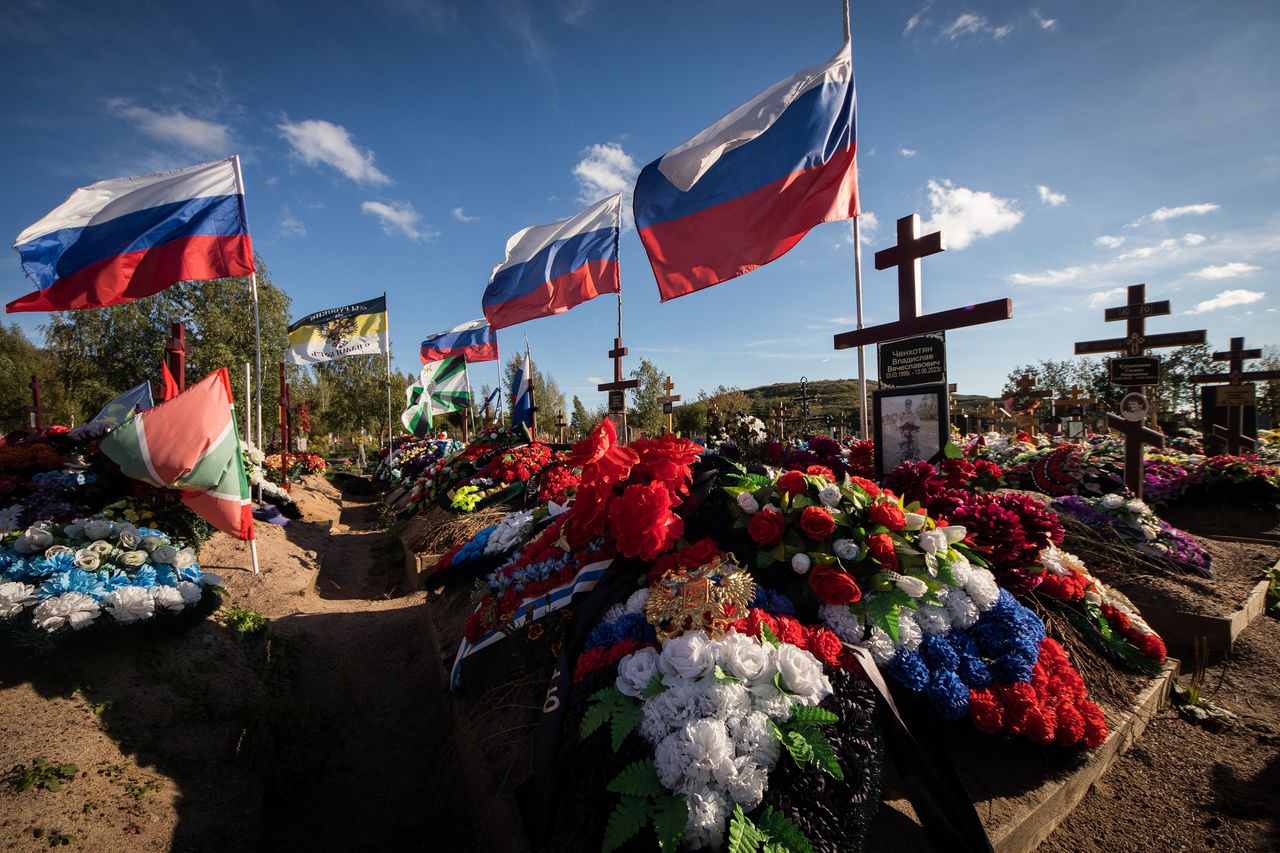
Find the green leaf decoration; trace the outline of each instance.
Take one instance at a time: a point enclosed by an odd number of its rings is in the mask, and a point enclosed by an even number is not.
[[[946,586],[950,587],[954,587],[958,586],[958,582],[949,562],[940,559],[937,564],[937,576],[939,581]]]
[[[606,829],[602,845],[602,853],[610,853],[620,847],[637,834],[648,823],[649,809],[646,799],[636,797],[624,796],[619,802],[610,816]]]
[[[898,643],[898,623],[901,605],[895,602],[890,593],[886,592],[876,594],[867,601],[866,609],[868,618],[871,623],[887,633],[894,642]]]
[[[659,849],[675,852],[681,842],[688,817],[687,801],[681,796],[659,796],[651,812],[652,825],[658,840]]]
[[[765,835],[744,813],[740,805],[735,805],[735,809],[729,824],[727,853],[756,853],[767,839]]]
[[[1084,614],[1070,606],[1053,601],[1052,606],[1064,615],[1067,619],[1092,645],[1100,650],[1105,657],[1127,670],[1148,675],[1156,675],[1162,666],[1144,655],[1121,635],[1116,634],[1096,605],[1084,604]],[[1041,597],[1040,602],[1047,601]]]
[[[764,811],[759,817],[759,828],[769,835],[781,848],[792,853],[813,853],[812,845],[799,827],[782,813],[771,806],[767,806]]]
[[[783,744],[797,765],[802,767],[814,761],[814,751],[808,739],[799,731],[794,729],[784,732]]]
[[[839,722],[839,716],[826,709],[816,706],[792,705],[790,721],[826,724]]]
[[[724,680],[742,683],[742,679],[727,672],[718,664],[716,664],[713,671],[714,677],[718,680]]]
[[[838,780],[844,780],[844,773],[837,756],[829,740],[824,733],[816,729],[806,732],[806,739],[813,754],[815,763],[827,774]]]
[[[793,509],[798,510],[815,505],[815,501],[806,495],[802,494],[794,497],[791,505]]]
[[[634,762],[625,767],[608,785],[608,791],[630,797],[646,797],[666,795],[667,791],[659,779],[652,758]]]
[[[773,631],[767,624],[762,623],[760,628],[761,638],[763,641],[776,648],[781,645],[781,641]]]
[[[952,459],[963,458],[964,453],[962,449],[953,443],[948,442],[944,448],[943,451],[945,458]]]
[[[626,738],[639,724],[643,718],[643,710],[641,705],[633,700],[632,702],[621,704],[616,708],[611,718],[611,735],[613,752],[618,752]]]
[[[756,563],[756,567],[761,569],[769,567],[776,560],[766,551],[760,550],[762,551],[757,552]]]
[[[614,686],[596,692],[591,698],[592,703],[584,714],[579,731],[579,740],[583,741],[602,726],[611,716],[621,695]]]
[[[665,691],[666,687],[663,683],[660,675],[655,674],[642,692],[642,698],[647,699],[653,698]]]

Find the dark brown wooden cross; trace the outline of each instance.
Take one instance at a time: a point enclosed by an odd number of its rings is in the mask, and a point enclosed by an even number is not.
[[[808,378],[802,375],[800,385],[801,391],[800,395],[792,398],[792,402],[800,403],[800,418],[803,430],[808,430],[810,419],[810,404],[820,399],[820,395],[810,395],[808,391]]]
[[[1083,411],[1085,406],[1096,404],[1096,399],[1092,398],[1085,398],[1080,396],[1082,391],[1077,384],[1071,387],[1071,394],[1054,400],[1054,405],[1075,408],[1079,408]]]
[[[1243,337],[1231,338],[1230,350],[1213,353],[1212,360],[1228,362],[1229,370],[1224,374],[1196,374],[1189,377],[1189,381],[1198,384],[1205,384],[1225,381],[1228,387],[1240,388],[1248,384],[1244,380],[1256,380],[1263,381],[1280,379],[1280,371],[1272,370],[1244,371],[1244,361],[1260,358],[1262,354],[1261,349],[1245,349]],[[1217,423],[1213,427],[1213,434],[1225,440],[1227,453],[1236,456],[1242,448],[1253,448],[1256,441],[1244,433],[1245,413],[1245,404],[1228,404],[1228,422],[1225,428]]]
[[[565,431],[567,424],[565,420],[565,414],[562,408],[558,414],[556,423],[557,433],[557,442],[563,444],[565,440]]]
[[[622,428],[618,430],[620,443],[626,443],[627,429],[626,417],[627,413],[625,391],[639,386],[639,379],[625,379],[622,366],[622,358],[628,354],[628,349],[622,345],[622,340],[620,336],[615,338],[613,349],[608,352],[608,357],[614,360],[614,381],[600,384],[597,391],[618,391],[623,393],[622,411],[618,415]]]
[[[1145,426],[1143,420],[1131,421],[1111,413],[1107,413],[1107,422],[1110,427],[1125,436],[1125,483],[1140,501],[1143,497],[1144,473],[1144,444],[1149,444],[1162,449],[1165,445],[1165,436],[1161,433]]]
[[[1053,394],[1052,390],[1038,388],[1034,377],[1027,372],[1019,378],[1015,386],[1019,402],[1034,401],[1029,403],[1027,409],[1017,411],[1015,422],[1017,427],[1026,431],[1032,436],[1037,435],[1039,417],[1036,413],[1039,399],[1051,398]]]
[[[32,415],[32,426],[36,429],[41,431],[44,427],[44,415],[47,411],[42,404],[42,392],[40,380],[33,372],[29,386],[32,392],[33,405],[25,407]]]
[[[834,347],[839,350],[928,333],[1010,319],[1012,315],[1012,301],[1006,298],[930,314],[922,315],[921,280],[921,258],[945,251],[945,245],[941,231],[918,237],[919,215],[914,214],[897,220],[897,245],[875,253],[875,268],[881,270],[896,266],[898,271],[899,321],[834,335]]]
[[[671,394],[675,387],[672,378],[668,375],[663,386],[666,393],[660,400],[666,415],[666,431],[669,433],[673,432],[673,404],[682,400],[681,396]]]
[[[1118,352],[1131,356],[1143,355],[1146,349],[1173,347],[1205,343],[1205,330],[1149,335],[1145,334],[1145,322],[1148,317],[1170,315],[1170,304],[1167,299],[1149,303],[1145,302],[1145,283],[1128,286],[1128,300],[1126,305],[1105,309],[1104,316],[1106,322],[1123,320],[1127,322],[1127,335],[1122,338],[1105,339],[1075,343],[1075,355],[1081,355]]]

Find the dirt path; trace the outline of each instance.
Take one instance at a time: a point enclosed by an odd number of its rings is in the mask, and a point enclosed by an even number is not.
[[[264,634],[244,637],[214,619],[163,632],[122,633],[107,643],[73,644],[43,657],[0,660],[0,772],[36,757],[77,764],[81,772],[58,792],[0,790],[0,849],[47,850],[57,838],[83,850],[377,850],[425,847],[462,850],[471,822],[450,796],[457,759],[444,754],[451,725],[438,674],[426,649],[422,593],[392,598],[385,590],[394,558],[373,502],[344,499],[325,482],[314,478],[293,491],[305,517],[286,526],[258,525],[261,576],[252,576],[246,545],[219,534],[201,549],[201,564],[224,577],[230,605],[251,608],[270,620]]]

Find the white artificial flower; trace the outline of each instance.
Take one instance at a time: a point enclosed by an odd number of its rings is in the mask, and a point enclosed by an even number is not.
[[[891,637],[881,629],[875,626],[871,626],[869,635],[862,644],[872,655],[878,666],[886,666],[896,652],[897,649]]]
[[[187,568],[197,563],[197,556],[195,552],[192,548],[188,547],[178,551],[175,560],[172,564],[174,569],[180,569]]]
[[[784,692],[780,691],[773,681],[761,679],[749,685],[754,710],[761,712],[775,721],[783,721],[790,717],[793,699]]]
[[[865,631],[865,627],[847,605],[836,605],[824,604],[819,607],[819,616],[822,623],[831,630],[843,641],[849,643],[861,643]]]
[[[709,681],[699,696],[699,710],[702,716],[722,720],[741,717],[752,711],[753,699],[746,686],[736,681],[714,679]]]
[[[164,585],[157,585],[150,590],[157,610],[167,610],[177,612],[182,611],[187,605],[180,591],[173,587]]]
[[[626,656],[619,661],[615,683],[618,690],[625,695],[638,699],[657,673],[658,663],[658,653],[655,649],[646,647]]]
[[[549,517],[553,518],[557,517],[567,511],[570,505],[571,501],[567,499],[562,503],[557,503],[552,500],[548,500],[547,509]]]
[[[137,568],[146,564],[149,556],[145,550],[131,550],[122,552],[117,558],[117,562],[122,565],[131,568]]]
[[[92,519],[84,524],[83,533],[84,537],[90,540],[102,540],[108,538],[114,531],[115,526],[110,521],[103,519]]]
[[[969,566],[969,575],[964,585],[965,590],[979,610],[985,612],[995,605],[999,595],[999,588],[992,573],[986,569]]]
[[[645,701],[643,707],[644,716],[641,725],[641,733],[650,743],[655,745],[672,731],[694,720],[698,704],[698,691],[693,684],[686,681],[678,681],[656,696]]]
[[[670,790],[675,790],[681,784],[688,761],[687,748],[688,742],[681,731],[669,734],[658,743],[654,750],[654,765],[660,782]]]
[[[142,543],[143,548],[150,552],[166,544],[167,540],[163,536],[155,534],[149,534],[142,537]]]
[[[76,519],[64,526],[63,531],[65,536],[72,539],[84,537],[84,530],[87,520],[85,519]]]
[[[936,530],[941,531],[946,537],[948,545],[953,545],[963,541],[967,534],[967,529],[963,526],[954,524],[943,527],[936,528]]]
[[[764,792],[767,787],[769,768],[762,765],[750,755],[735,758],[736,776],[727,786],[730,799],[743,807],[744,811],[749,811],[759,805],[763,799]]]
[[[833,544],[834,551],[840,559],[848,561],[853,561],[857,559],[861,553],[859,545],[853,540],[849,539],[836,539]]]
[[[822,664],[811,653],[785,642],[776,649],[775,661],[782,685],[795,696],[796,701],[805,705],[815,705],[832,692],[831,684],[823,672]]]
[[[172,565],[177,558],[178,550],[174,545],[166,544],[157,547],[151,551],[151,557],[152,561],[158,564],[165,564]]]
[[[1117,509],[1124,505],[1125,501],[1119,494],[1111,493],[1101,497],[1101,504],[1104,508],[1111,509]]]
[[[812,565],[811,560],[807,554],[800,552],[793,556],[791,562],[791,568],[796,574],[803,575],[809,571]]]
[[[643,612],[650,594],[650,589],[646,587],[638,590],[630,595],[625,604],[625,611],[629,614],[635,614]]]
[[[683,736],[688,740],[686,775],[696,777],[707,776],[722,788],[736,775],[733,746],[723,720],[702,718],[683,728]]]
[[[1092,589],[1087,589],[1084,595],[1084,600],[1090,604],[1099,605],[1102,603],[1103,599],[1100,593]]]
[[[141,541],[141,535],[135,526],[125,523],[117,524],[117,533],[119,546],[123,549],[129,550],[137,548]]]
[[[770,648],[748,636],[735,632],[730,632],[715,647],[716,658],[723,669],[728,673],[747,682],[753,682],[762,678],[772,678],[773,670]]]
[[[68,624],[73,630],[79,630],[91,624],[100,612],[99,604],[91,596],[77,592],[68,592],[42,600],[32,611],[32,621],[36,626],[51,633]]]
[[[20,525],[19,520],[26,507],[19,504],[14,504],[3,510],[0,510],[0,536],[9,534],[19,529]]]
[[[190,606],[194,605],[200,601],[203,595],[203,589],[199,584],[189,581],[179,581],[176,587],[186,605]]]
[[[943,588],[936,593],[941,605],[920,604],[916,611],[916,620],[925,634],[936,636],[944,636],[951,630],[952,616],[946,604],[953,590],[947,588]]]
[[[737,495],[736,500],[739,507],[742,511],[748,514],[754,514],[760,510],[760,506],[758,502],[750,492],[742,492]]]
[[[898,617],[898,645],[909,651],[916,651],[923,639],[923,632],[913,610],[904,607],[900,611]]]
[[[103,603],[109,615],[122,624],[128,624],[150,618],[155,612],[155,602],[151,594],[147,589],[135,586],[125,586],[108,593],[103,599]]]
[[[917,544],[926,554],[935,555],[945,552],[949,548],[946,535],[942,529],[933,529],[935,530],[924,531],[920,533],[917,539]]]
[[[56,556],[63,553],[75,553],[76,550],[64,545],[53,545],[45,550],[45,557],[51,559]]]
[[[83,548],[76,552],[74,561],[75,565],[87,571],[97,571],[100,567],[100,555],[87,548]]]
[[[684,840],[692,849],[718,849],[723,845],[725,830],[728,818],[733,810],[725,796],[718,791],[712,790],[688,792],[686,796],[688,811]]]
[[[923,529],[928,518],[923,514],[911,512],[904,513],[905,523],[904,529],[908,531],[914,531]]]
[[[738,754],[751,756],[755,761],[766,767],[772,767],[780,754],[780,745],[774,736],[769,725],[769,716],[761,711],[754,710],[738,718],[727,721],[727,728],[733,740],[735,750]]]
[[[833,508],[839,505],[842,497],[842,493],[839,487],[833,484],[828,484],[819,491],[819,500],[826,507]]]
[[[53,534],[40,526],[30,526],[13,543],[12,548],[19,553],[28,555],[41,553],[53,544]]]
[[[98,539],[85,546],[85,549],[103,557],[115,550],[115,546],[109,541],[102,539]]]
[[[1147,541],[1151,541],[1156,539],[1158,535],[1157,529],[1149,525],[1142,525],[1141,528],[1143,535]]]
[[[8,581],[0,584],[0,618],[8,619],[18,614],[29,604],[34,601],[36,587],[15,581]]]
[[[965,591],[958,589],[952,589],[947,597],[946,606],[951,618],[951,624],[953,628],[964,629],[971,627],[977,622],[980,616],[979,608],[974,601]]]
[[[1131,512],[1137,514],[1142,514],[1147,510],[1147,506],[1143,501],[1136,499],[1131,499],[1125,503],[1125,508]]]
[[[607,610],[601,620],[601,624],[611,624],[619,620],[626,615],[625,603],[616,603]]]
[[[663,676],[663,682],[669,686],[673,684],[675,679],[695,680],[710,674],[715,662],[714,652],[705,632],[700,629],[669,640],[663,645],[660,666]]]
[[[894,582],[898,588],[912,598],[918,598],[924,595],[928,592],[928,587],[924,581],[911,576],[899,576]]]

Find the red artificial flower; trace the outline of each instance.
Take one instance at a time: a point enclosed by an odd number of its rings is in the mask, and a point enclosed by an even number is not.
[[[945,476],[948,485],[954,487],[963,486],[973,478],[976,472],[975,466],[963,458],[946,458],[939,463],[940,472]]]
[[[626,557],[638,557],[650,562],[675,542],[683,532],[683,521],[671,511],[673,505],[671,492],[661,482],[641,485],[631,485],[611,502],[609,513],[610,528],[620,553]]]
[[[831,666],[842,666],[842,659],[845,653],[844,645],[837,635],[825,628],[816,628],[811,633],[808,645],[808,650],[825,663]]]
[[[605,418],[595,427],[587,437],[575,443],[572,448],[570,459],[570,466],[580,468],[590,463],[598,461],[608,449],[616,444],[617,438],[616,428],[610,419]]]
[[[858,601],[861,597],[861,591],[853,577],[836,567],[829,564],[820,564],[812,568],[807,577],[809,585],[823,604],[846,605]]]
[[[608,514],[609,505],[614,497],[611,485],[600,483],[588,484],[584,482],[577,489],[574,502],[569,511],[562,517],[566,519],[564,529],[568,543],[574,548],[584,547],[588,542],[603,533]]]
[[[835,473],[828,467],[821,465],[810,465],[805,472],[807,475],[824,477],[834,483],[837,479]]]
[[[706,537],[697,542],[675,552],[674,557],[678,565],[685,568],[696,568],[710,563],[723,554],[712,538]]]
[[[808,488],[808,484],[804,474],[798,471],[788,471],[778,479],[777,484],[781,492],[790,496],[794,496],[804,494]]]
[[[1091,701],[1086,700],[1081,702],[1078,708],[1084,720],[1084,743],[1090,748],[1097,748],[1106,740],[1108,733],[1108,728],[1101,708]]]
[[[901,507],[895,502],[881,502],[869,506],[868,515],[873,522],[895,532],[904,529],[906,522],[905,515]]]
[[[899,564],[893,541],[888,534],[873,534],[867,538],[867,550],[869,555],[880,563],[883,568],[890,570],[896,570]]]
[[[873,498],[878,497],[881,493],[880,488],[872,481],[860,476],[853,476],[851,480],[853,484],[859,486],[869,497]]]
[[[765,547],[771,546],[777,543],[782,539],[785,529],[785,522],[781,513],[775,511],[763,509],[752,516],[747,529],[750,536],[756,544]]]
[[[1072,570],[1063,576],[1046,572],[1040,585],[1036,588],[1037,592],[1062,601],[1078,601],[1083,597],[1089,585],[1089,578],[1078,571]]]
[[[823,542],[830,537],[835,528],[835,522],[828,510],[818,506],[808,506],[801,511],[798,521],[798,527],[805,536],[817,542]]]
[[[702,453],[702,448],[694,442],[668,433],[658,438],[637,440],[629,446],[636,451],[642,471],[655,480],[666,484],[673,492],[684,493],[687,489],[686,484],[691,478],[691,467]]]
[[[780,614],[776,618],[778,627],[776,634],[782,642],[807,650],[808,638],[803,626],[796,619]]]
[[[975,689],[970,688],[970,698],[969,715],[974,727],[980,731],[992,734],[1000,732],[1004,727],[1004,706],[1000,699],[988,688]]]
[[[582,481],[607,484],[620,483],[626,480],[639,460],[638,454],[629,447],[614,445],[606,450],[598,460],[585,464],[582,468]]]

